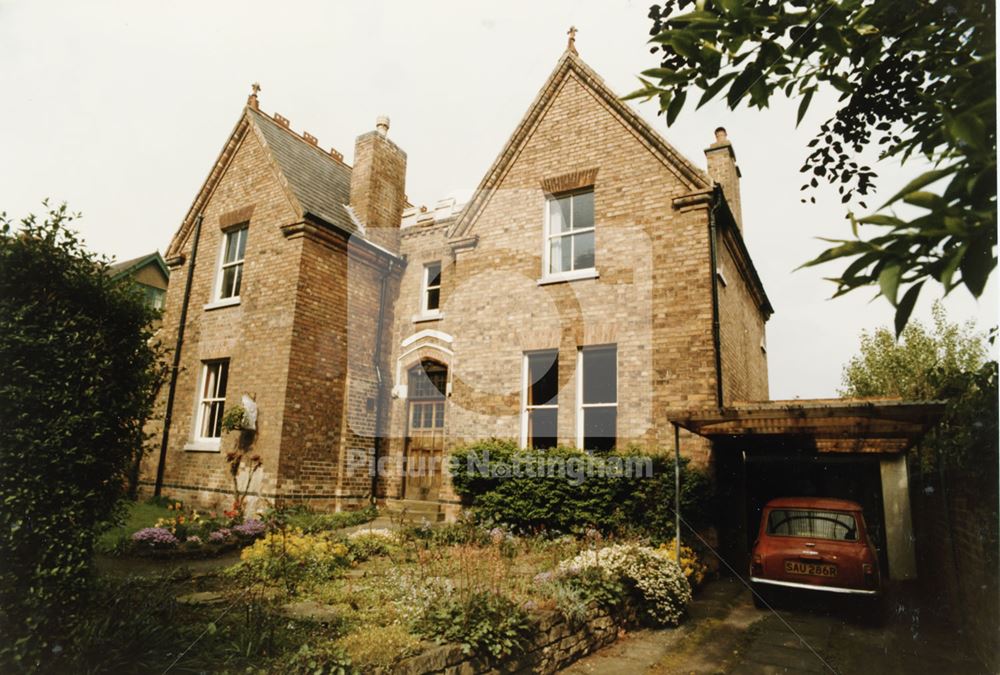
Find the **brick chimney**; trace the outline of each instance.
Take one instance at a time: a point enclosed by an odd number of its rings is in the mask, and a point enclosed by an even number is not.
[[[376,122],[376,129],[358,136],[356,142],[350,189],[350,205],[358,218],[366,227],[367,239],[394,252],[398,252],[399,229],[405,197],[406,153],[387,138],[390,119],[386,116],[379,116]]]
[[[715,142],[705,149],[708,173],[712,180],[721,186],[726,200],[740,230],[743,226],[742,221],[740,193],[740,180],[741,174],[736,162],[735,154],[725,128],[719,126],[715,131]]]

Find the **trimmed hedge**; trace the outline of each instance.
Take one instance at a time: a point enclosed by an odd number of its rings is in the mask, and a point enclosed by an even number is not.
[[[141,292],[129,282],[112,280],[105,263],[86,251],[67,224],[72,218],[64,206],[50,211],[43,223],[30,216],[17,225],[0,213],[0,524],[0,662],[0,671],[46,671],[45,662],[64,648],[75,615],[88,594],[94,542],[101,528],[123,516],[123,499],[130,472],[143,451],[143,425],[151,409],[160,374],[150,323],[159,314],[147,306]]]
[[[489,439],[456,449],[451,455],[449,465],[454,489],[472,509],[479,521],[509,527],[522,532],[549,531],[567,533],[593,528],[603,532],[640,533],[661,541],[674,537],[674,455],[644,453],[633,448],[605,455],[592,454],[575,448],[559,447],[547,450],[520,449],[513,440]],[[710,480],[704,472],[693,467],[681,457],[681,509],[683,518],[695,528],[712,523],[714,506]]]

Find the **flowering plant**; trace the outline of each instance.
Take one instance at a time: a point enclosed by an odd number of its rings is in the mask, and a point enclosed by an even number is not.
[[[347,535],[347,546],[354,560],[361,561],[376,556],[389,554],[399,542],[399,538],[396,532],[383,528],[359,529]]]
[[[646,618],[659,625],[677,625],[692,597],[691,587],[677,562],[664,551],[634,544],[616,544],[608,547],[583,551],[573,558],[562,561],[556,570],[563,577],[578,577],[596,568],[611,577],[620,579],[631,589],[641,602],[641,607]]]
[[[160,527],[147,527],[134,532],[131,538],[134,543],[155,548],[166,548],[178,545],[179,541],[175,535],[167,529]]]
[[[264,534],[267,528],[265,523],[261,520],[257,519],[251,519],[231,528],[232,532],[244,538],[253,538]]]
[[[704,580],[708,572],[708,567],[698,556],[693,549],[682,544],[680,566],[682,571],[690,584],[693,588],[699,587]],[[661,545],[658,550],[663,552],[672,560],[676,561],[676,540],[672,540],[671,542]]]
[[[292,590],[307,580],[329,577],[338,569],[349,564],[348,549],[344,544],[332,541],[328,536],[320,534],[305,534],[299,527],[285,530],[272,531],[241,552],[241,563],[236,571],[248,574],[253,578],[270,581],[281,580]]]
[[[227,528],[221,528],[210,533],[208,538],[211,543],[221,543],[227,540],[232,534],[231,530]]]

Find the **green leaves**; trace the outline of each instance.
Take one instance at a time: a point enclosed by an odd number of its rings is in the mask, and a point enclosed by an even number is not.
[[[659,84],[648,83],[644,96],[657,96],[669,125],[678,120],[688,88],[701,89],[698,108],[725,92],[726,105],[765,108],[776,91],[799,98],[795,125],[802,124],[820,86],[839,95],[839,108],[818,130],[801,171],[806,172],[803,189],[814,190],[824,181],[836,188],[842,204],[854,202],[867,211],[866,198],[876,190],[876,173],[857,158],[860,153],[877,149],[881,158],[896,162],[916,159],[930,165],[874,212],[851,220],[853,240],[838,241],[803,267],[841,260],[847,265],[836,281],[835,297],[864,286],[875,287],[897,307],[897,319],[906,322],[909,301],[920,293],[920,281],[939,280],[947,292],[962,284],[978,298],[996,267],[996,196],[995,3],[973,0],[957,11],[948,4],[885,0],[879,2],[753,3],[734,0],[693,3],[668,3],[653,13],[653,44],[661,53],[661,68],[645,72]],[[865,242],[857,226],[874,225],[884,232]],[[935,183],[948,180],[947,188],[939,190]],[[909,206],[922,211],[911,218]]]
[[[796,127],[800,124],[808,109],[815,91],[815,88],[809,88],[803,95],[798,108],[796,123]]]
[[[674,95],[667,109],[667,122],[668,126],[673,124],[683,107],[686,97],[686,91],[682,90]]]
[[[896,313],[894,319],[894,325],[896,337],[899,337],[906,325],[912,312],[924,282],[922,281],[911,286],[904,295],[902,300],[897,306],[893,297],[891,300],[896,307]]]
[[[885,266],[879,274],[878,280],[881,292],[893,305],[896,305],[896,298],[902,272],[901,264],[893,262]]]
[[[150,412],[160,372],[149,323],[155,316],[135,289],[112,280],[105,272],[106,263],[84,249],[68,226],[74,217],[64,205],[50,209],[43,221],[29,215],[16,226],[0,215],[0,504],[0,603],[13,628],[7,646],[0,646],[0,671],[10,659],[39,664],[52,657],[51,641],[66,633],[67,623],[86,598],[95,534],[103,522],[115,520],[130,469],[143,452],[143,424]]]
[[[938,181],[948,175],[955,172],[957,164],[946,168],[928,171],[920,175],[911,181],[891,198],[882,205],[883,209],[928,185]]]

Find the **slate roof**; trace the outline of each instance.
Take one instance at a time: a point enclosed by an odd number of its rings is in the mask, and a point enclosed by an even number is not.
[[[347,166],[319,148],[310,144],[276,122],[270,116],[248,107],[247,112],[262,135],[275,161],[305,213],[312,215],[349,233],[357,233],[357,228],[346,209],[350,196],[351,169]]]

